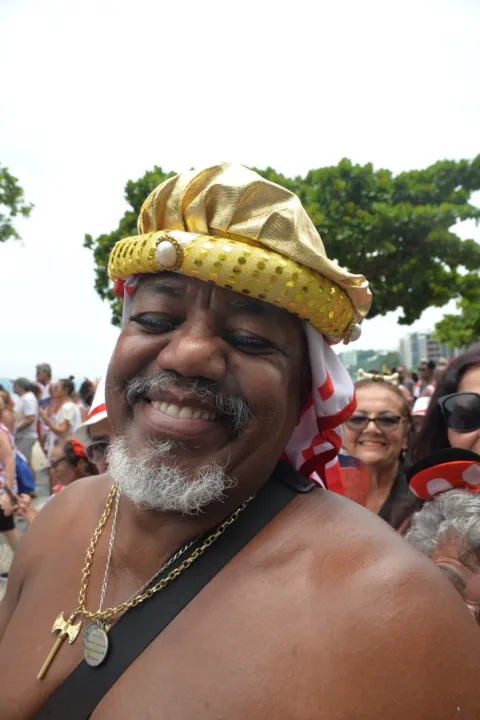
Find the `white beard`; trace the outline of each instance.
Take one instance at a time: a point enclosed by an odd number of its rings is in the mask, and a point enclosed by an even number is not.
[[[138,509],[150,509],[177,512],[183,514],[197,514],[209,504],[223,500],[225,491],[236,483],[228,477],[221,466],[216,464],[208,467],[202,467],[193,473],[183,470],[174,462],[166,459],[175,447],[175,443],[169,440],[159,443],[152,444],[137,456],[132,456],[123,437],[117,437],[111,442],[108,454],[108,469],[113,479],[118,483],[120,492],[130,499]]]

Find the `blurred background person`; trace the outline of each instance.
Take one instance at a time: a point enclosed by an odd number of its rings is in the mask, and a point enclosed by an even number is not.
[[[362,461],[369,473],[369,491],[366,506],[395,528],[400,530],[405,518],[407,507],[413,507],[416,502],[410,493],[404,472],[404,457],[408,448],[411,425],[411,417],[408,402],[398,387],[380,377],[376,379],[361,380],[355,384],[357,403],[357,408],[351,418],[344,423],[344,447],[348,453]]]
[[[81,405],[82,423],[86,421],[88,417],[89,412],[93,402],[95,393],[95,386],[93,382],[89,379],[85,379],[82,383],[79,390],[80,403]]]
[[[79,479],[99,474],[97,468],[88,458],[84,446],[74,438],[69,436],[59,438],[55,441],[51,451],[49,467],[52,475],[52,497],[69,485]],[[30,523],[35,519],[39,511],[33,506],[29,495],[23,494],[18,498],[18,502],[13,508],[14,514]]]
[[[467,450],[480,455],[480,344],[457,358],[447,368],[431,399],[422,429],[414,443],[412,458],[415,463],[436,452],[448,448],[457,448]]]
[[[439,495],[424,505],[420,511],[414,514],[410,528],[406,535],[408,542],[430,558],[445,572],[463,598],[469,610],[479,625],[480,623],[480,494],[461,490],[450,490]]]
[[[422,360],[419,366],[418,373],[419,380],[415,384],[413,390],[413,395],[415,399],[422,396],[431,396],[435,389],[435,362],[431,360]]]
[[[417,435],[423,427],[426,415],[430,402],[431,398],[427,396],[424,396],[417,399],[414,404],[412,411],[412,423],[414,434]]]
[[[36,380],[39,384],[42,390],[42,400],[49,400],[51,396],[50,390],[50,386],[52,381],[52,370],[50,364],[46,363],[41,363],[36,366]]]
[[[414,385],[414,381],[409,377],[407,370],[404,365],[399,365],[397,368],[392,370],[392,374],[398,373],[399,379],[399,387],[404,386],[408,391],[412,395]]]
[[[442,357],[437,360],[435,369],[435,373],[434,377],[435,385],[438,385],[442,378],[449,364],[449,362],[446,358]]]
[[[98,474],[97,468],[89,460],[86,453],[85,447],[73,437],[69,436],[58,438],[55,442],[52,449],[49,465],[55,482],[53,488],[52,494],[56,494],[76,480]]]
[[[414,402],[413,392],[414,382],[410,377],[404,365],[400,365],[396,368],[392,369],[392,374],[398,376],[398,386],[401,391],[404,395],[409,405],[410,409],[412,409]]]
[[[105,381],[102,379],[97,386],[86,421],[76,430],[75,437],[81,444],[85,446],[87,457],[97,468],[99,473],[104,473],[107,469],[107,454],[112,434],[112,430],[110,422],[108,418],[105,399]]]
[[[49,414],[52,410],[51,386],[52,384],[52,372],[50,364],[46,363],[41,363],[36,366],[36,381],[37,385],[41,390],[41,397],[39,400],[39,408]],[[47,426],[40,416],[38,430],[40,444],[43,451],[47,452],[47,440],[49,431]]]
[[[16,423],[15,432],[15,443],[17,448],[26,459],[28,464],[31,466],[32,460],[32,453],[33,447],[38,438],[37,422],[39,415],[39,405],[34,393],[32,384],[27,378],[18,378],[14,383],[14,391],[19,398],[15,406]]]
[[[16,467],[15,446],[12,434],[2,422],[0,414],[0,527],[0,531],[5,537],[12,551],[15,551],[19,541],[19,534],[16,529],[12,513],[15,503],[12,493],[16,496],[17,491],[16,478]],[[5,579],[9,576],[6,574],[0,574],[0,578]],[[0,408],[5,406],[3,400],[0,400]]]
[[[12,399],[9,393],[0,384],[0,404],[3,408],[1,414],[1,422],[6,426],[10,433],[14,434],[15,428],[15,423],[14,404]]]
[[[63,379],[51,384],[51,394],[53,403],[50,414],[46,411],[40,410],[41,417],[47,427],[49,432],[47,440],[47,455],[49,458],[56,439],[74,433],[81,423],[80,411],[76,403],[73,401],[72,396],[75,390],[73,381],[70,377],[69,379]]]

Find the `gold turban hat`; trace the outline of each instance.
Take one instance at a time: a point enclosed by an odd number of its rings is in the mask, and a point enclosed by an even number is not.
[[[362,276],[349,273],[327,258],[321,238],[297,196],[285,188],[266,180],[243,166],[227,163],[214,166],[199,172],[192,171],[167,179],[149,195],[142,207],[138,220],[138,235],[118,241],[111,252],[108,270],[111,279],[115,282],[136,274],[175,271],[279,306],[307,321],[317,330],[332,339],[348,341],[356,323],[366,316],[372,301],[367,280]]]

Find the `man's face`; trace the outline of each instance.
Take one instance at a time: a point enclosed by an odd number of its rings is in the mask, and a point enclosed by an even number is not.
[[[422,362],[419,367],[418,375],[420,380],[426,382],[431,378],[432,372],[429,368],[427,364],[427,363]]]
[[[406,370],[404,366],[400,365],[397,369],[397,372],[399,376],[400,381],[401,381],[405,380],[406,376]]]
[[[97,467],[100,474],[105,473],[108,467],[107,456],[108,449],[112,435],[111,425],[107,417],[97,422],[91,424],[88,429],[89,441],[87,448],[87,454],[89,458]]]
[[[133,300],[130,316],[120,336],[111,361],[107,378],[107,404],[114,435],[123,437],[130,454],[136,457],[168,439],[176,442],[168,460],[194,475],[197,468],[220,464],[229,476],[252,485],[268,477],[293,432],[310,385],[310,374],[307,363],[306,343],[301,322],[286,311],[228,290],[177,274],[163,273],[143,278]],[[239,405],[247,410],[245,427],[235,429]],[[170,371],[160,384],[149,383],[163,371]],[[191,388],[192,380],[197,382],[197,390]]]
[[[36,377],[37,381],[43,385],[47,385],[49,381],[49,377],[47,373],[43,370],[39,369],[37,369]]]
[[[477,562],[467,564],[462,561],[462,548],[459,536],[447,537],[442,539],[432,554],[432,560],[443,570],[447,570],[456,587],[464,600],[470,612],[478,624],[480,624],[480,568]]]
[[[50,394],[52,398],[56,399],[62,397],[63,393],[63,388],[60,382],[56,382],[51,384],[50,389]]]
[[[448,366],[448,361],[444,359],[440,359],[437,363],[436,365],[435,372],[435,376],[437,383],[443,376]]]

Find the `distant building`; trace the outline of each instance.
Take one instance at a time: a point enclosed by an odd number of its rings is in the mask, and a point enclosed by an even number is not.
[[[427,335],[423,333],[409,333],[400,340],[400,358],[403,365],[408,368],[413,368],[418,367],[420,360],[427,357]]]
[[[429,336],[427,338],[427,358],[436,362],[441,358],[445,358],[448,359],[453,356],[453,352],[450,350],[446,344],[441,344]]]
[[[403,365],[408,368],[417,368],[422,360],[432,360],[436,362],[442,357],[448,359],[458,356],[459,352],[450,350],[447,345],[438,343],[429,333],[418,333],[409,333],[400,340],[400,358]]]

